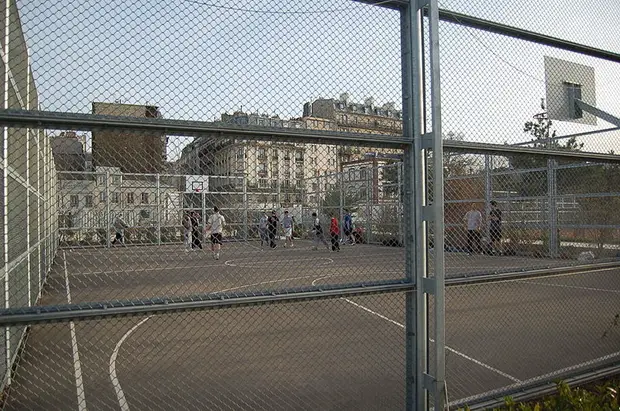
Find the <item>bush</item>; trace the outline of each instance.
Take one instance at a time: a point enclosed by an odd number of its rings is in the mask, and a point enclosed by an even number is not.
[[[564,381],[557,384],[557,394],[538,400],[525,403],[517,403],[510,397],[506,397],[504,406],[493,409],[497,411],[535,411],[568,410],[618,410],[620,406],[619,398],[620,390],[620,377],[616,377],[605,381],[583,387],[570,388]],[[464,408],[469,411],[469,406]]]

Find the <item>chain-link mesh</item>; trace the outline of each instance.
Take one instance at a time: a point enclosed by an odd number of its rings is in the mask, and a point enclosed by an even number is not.
[[[525,1],[516,8],[506,2],[488,4],[446,0],[438,2],[446,18],[440,23],[442,128],[445,150],[443,154],[444,181],[445,267],[448,284],[456,278],[540,272],[546,276],[480,284],[447,286],[446,293],[446,365],[448,393],[453,404],[474,404],[481,399],[495,398],[542,381],[551,381],[591,369],[618,358],[616,329],[610,327],[619,311],[617,269],[601,269],[606,264],[617,268],[620,233],[617,218],[617,156],[596,160],[589,153],[613,154],[617,149],[618,110],[615,103],[620,75],[617,56],[596,57],[585,47],[579,54],[572,48],[551,42],[548,35],[602,49],[617,51],[617,43],[605,34],[598,35],[586,27],[605,23],[600,10],[583,10],[581,5],[535,4]],[[516,35],[512,28],[534,32],[523,36]],[[587,103],[600,111],[577,104],[576,99]],[[426,103],[430,106],[430,88],[428,84]],[[566,267],[582,266],[567,274]],[[432,50],[426,46],[427,61]],[[550,276],[554,270],[565,274]],[[433,118],[427,111],[427,123]]]
[[[271,0],[213,1],[65,2],[0,0],[1,107],[3,176],[0,180],[2,297],[0,359],[5,409],[411,409],[429,391],[429,407],[441,404],[435,393],[444,392],[449,403],[464,404],[617,361],[618,259],[620,247],[619,195],[616,97],[620,72],[612,31],[586,30],[590,20],[604,26],[614,10],[520,3],[518,10],[506,2],[482,4],[455,0],[440,0],[440,55],[431,47],[428,15],[424,15],[418,39],[411,29],[409,1],[357,1],[279,2]],[[506,34],[515,28],[576,41],[602,50],[564,45],[536,33]],[[433,99],[433,60],[440,58],[441,102]],[[443,352],[447,379],[443,390],[432,389],[436,377]],[[446,320],[436,283],[446,271]],[[433,138],[443,138],[444,152],[433,153]],[[445,347],[434,339],[446,329]],[[443,215],[434,214],[436,203],[443,202]],[[417,63],[424,78],[414,79]]]

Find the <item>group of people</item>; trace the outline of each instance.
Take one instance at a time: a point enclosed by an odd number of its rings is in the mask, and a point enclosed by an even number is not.
[[[278,227],[280,224],[284,232],[285,240],[284,247],[294,247],[293,238],[293,227],[295,222],[294,217],[290,216],[288,210],[285,210],[281,223],[280,221],[275,210],[269,216],[265,212],[259,221],[259,232],[261,248],[268,244],[270,248],[277,248],[276,238]]]
[[[186,252],[197,249],[203,249],[202,242],[202,230],[201,217],[199,211],[192,211],[184,217],[183,221],[184,233],[184,242]],[[209,235],[213,257],[219,261],[222,242],[222,235],[224,226],[226,223],[224,216],[221,215],[219,208],[215,205],[213,212],[208,219],[204,229],[204,233]]]
[[[260,217],[258,225],[261,249],[265,246],[276,249],[277,245],[276,239],[278,228],[282,228],[285,238],[283,247],[294,247],[294,237],[293,232],[295,220],[286,209],[280,219],[274,209],[269,216],[266,212]],[[184,216],[183,221],[185,251],[203,249],[202,241],[203,235],[201,215],[199,211],[194,210]],[[319,243],[323,243],[331,251],[340,251],[340,226],[336,215],[332,215],[330,221],[329,232],[331,243],[331,248],[326,239],[321,220],[315,211],[312,215],[312,232],[314,236],[314,249],[318,248]],[[204,226],[204,235],[209,234],[214,259],[219,259],[221,250],[223,229],[226,222],[218,207],[214,207],[211,215]],[[355,244],[351,212],[346,212],[344,216],[343,232],[345,241]]]
[[[313,249],[317,250],[319,243],[323,243],[329,250],[330,248],[326,240],[322,226],[321,221],[316,212],[312,213],[313,222],[312,231],[314,235]],[[331,215],[329,231],[331,243],[331,251],[340,252],[340,226],[336,215]],[[344,224],[343,228],[344,240],[349,240],[351,245],[355,245],[355,239],[353,233],[352,215],[347,211],[344,216]]]
[[[482,243],[482,234],[483,220],[482,213],[477,209],[473,208],[465,214],[464,219],[466,223],[467,233],[467,250],[469,254],[483,252]],[[502,238],[502,212],[495,200],[490,202],[490,209],[488,215],[488,219],[489,249],[485,251],[494,254],[502,254],[501,240]]]
[[[293,231],[295,220],[286,209],[284,212],[281,221],[275,210],[269,215],[265,212],[261,217],[258,225],[261,247],[269,246],[271,248],[277,248],[276,239],[279,225],[285,234],[284,247],[294,247],[294,242]],[[312,218],[313,248],[317,250],[319,243],[323,243],[329,249],[321,221],[316,212],[312,214]],[[336,215],[332,215],[330,221],[329,233],[331,241],[331,251],[340,251],[340,227]],[[344,221],[343,232],[346,240],[350,241],[350,244],[355,244],[355,239],[353,233],[353,225],[351,213],[346,212],[344,216]]]

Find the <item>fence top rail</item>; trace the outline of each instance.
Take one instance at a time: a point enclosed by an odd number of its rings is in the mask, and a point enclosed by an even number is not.
[[[579,53],[606,60],[620,63],[620,54],[555,37],[520,28],[473,16],[444,9],[439,9],[439,19],[443,21],[474,28],[519,39],[550,46],[565,50]],[[354,0],[363,3],[393,9],[404,11],[409,5],[411,1],[403,0]],[[428,8],[424,6],[423,11],[425,16],[428,15]]]
[[[2,109],[0,113],[0,123],[4,126],[19,126],[33,128],[66,129],[77,129],[87,131],[105,128],[119,128],[140,131],[161,132],[168,135],[183,136],[196,136],[208,134],[210,137],[227,139],[236,138],[259,140],[288,141],[292,139],[309,143],[326,144],[333,144],[354,143],[358,145],[366,145],[374,147],[395,148],[402,148],[411,142],[401,135],[353,133],[345,133],[305,129],[279,128],[274,128],[262,126],[240,126],[228,123],[200,121],[129,117],[75,113],[66,113],[43,111]]]
[[[534,148],[501,144],[494,144],[475,142],[448,140],[444,140],[443,145],[444,149],[451,151],[466,153],[502,155],[508,155],[523,154],[553,158],[566,158],[591,161],[600,161],[610,163],[620,163],[620,155],[602,153],[579,151],[564,150],[558,149]]]

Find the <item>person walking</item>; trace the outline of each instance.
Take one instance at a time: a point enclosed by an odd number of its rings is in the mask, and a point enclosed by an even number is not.
[[[290,243],[290,247],[294,247],[293,240],[293,228],[294,220],[289,214],[288,210],[284,210],[284,216],[282,219],[282,226],[284,231],[285,239],[284,248]]]
[[[210,232],[211,248],[213,256],[216,260],[219,260],[222,243],[222,238],[223,228],[225,224],[225,218],[221,215],[218,207],[214,206],[213,210],[214,212],[209,218],[207,223],[206,230]]]
[[[469,254],[475,253],[479,253],[481,250],[481,235],[482,215],[480,211],[474,208],[473,208],[465,214],[464,219],[466,223],[467,233],[467,249]]]
[[[266,212],[264,212],[259,221],[259,228],[260,246],[262,250],[264,246],[263,245],[268,244],[269,240],[268,229],[268,217]]]
[[[271,216],[268,217],[268,221],[267,222],[268,226],[268,230],[269,244],[271,248],[276,248],[277,245],[275,240],[277,231],[278,223],[279,219],[278,218],[275,210],[273,210]]]
[[[355,239],[353,233],[353,228],[352,217],[351,212],[347,210],[345,213],[344,218],[344,222],[343,229],[344,237],[343,241],[349,241],[351,245],[355,245]]]
[[[114,223],[115,233],[115,237],[113,241],[112,240],[112,244],[118,244],[125,245],[124,240],[124,231],[126,227],[127,229],[127,225],[122,219],[122,215],[119,213],[115,218]]]
[[[333,215],[331,219],[330,227],[331,247],[331,251],[340,251],[339,237],[339,233],[340,229],[338,221],[335,215]]]
[[[330,249],[325,237],[321,223],[320,219],[315,211],[312,214],[313,222],[313,226],[312,230],[314,234],[314,244],[313,249],[316,250],[320,241],[325,245],[328,250]]]
[[[182,221],[184,241],[184,248],[185,252],[189,252],[192,247],[192,227],[191,218],[189,213],[185,213]]]
[[[502,235],[502,212],[499,208],[496,201],[490,201],[491,209],[489,215],[489,232],[491,247],[491,253],[501,255],[502,253],[502,247],[501,243]]]
[[[190,218],[191,222],[191,236],[192,240],[191,245],[191,249],[193,250],[197,248],[202,249],[202,245],[201,236],[202,236],[201,229],[201,219],[199,214],[197,211],[193,211]]]

